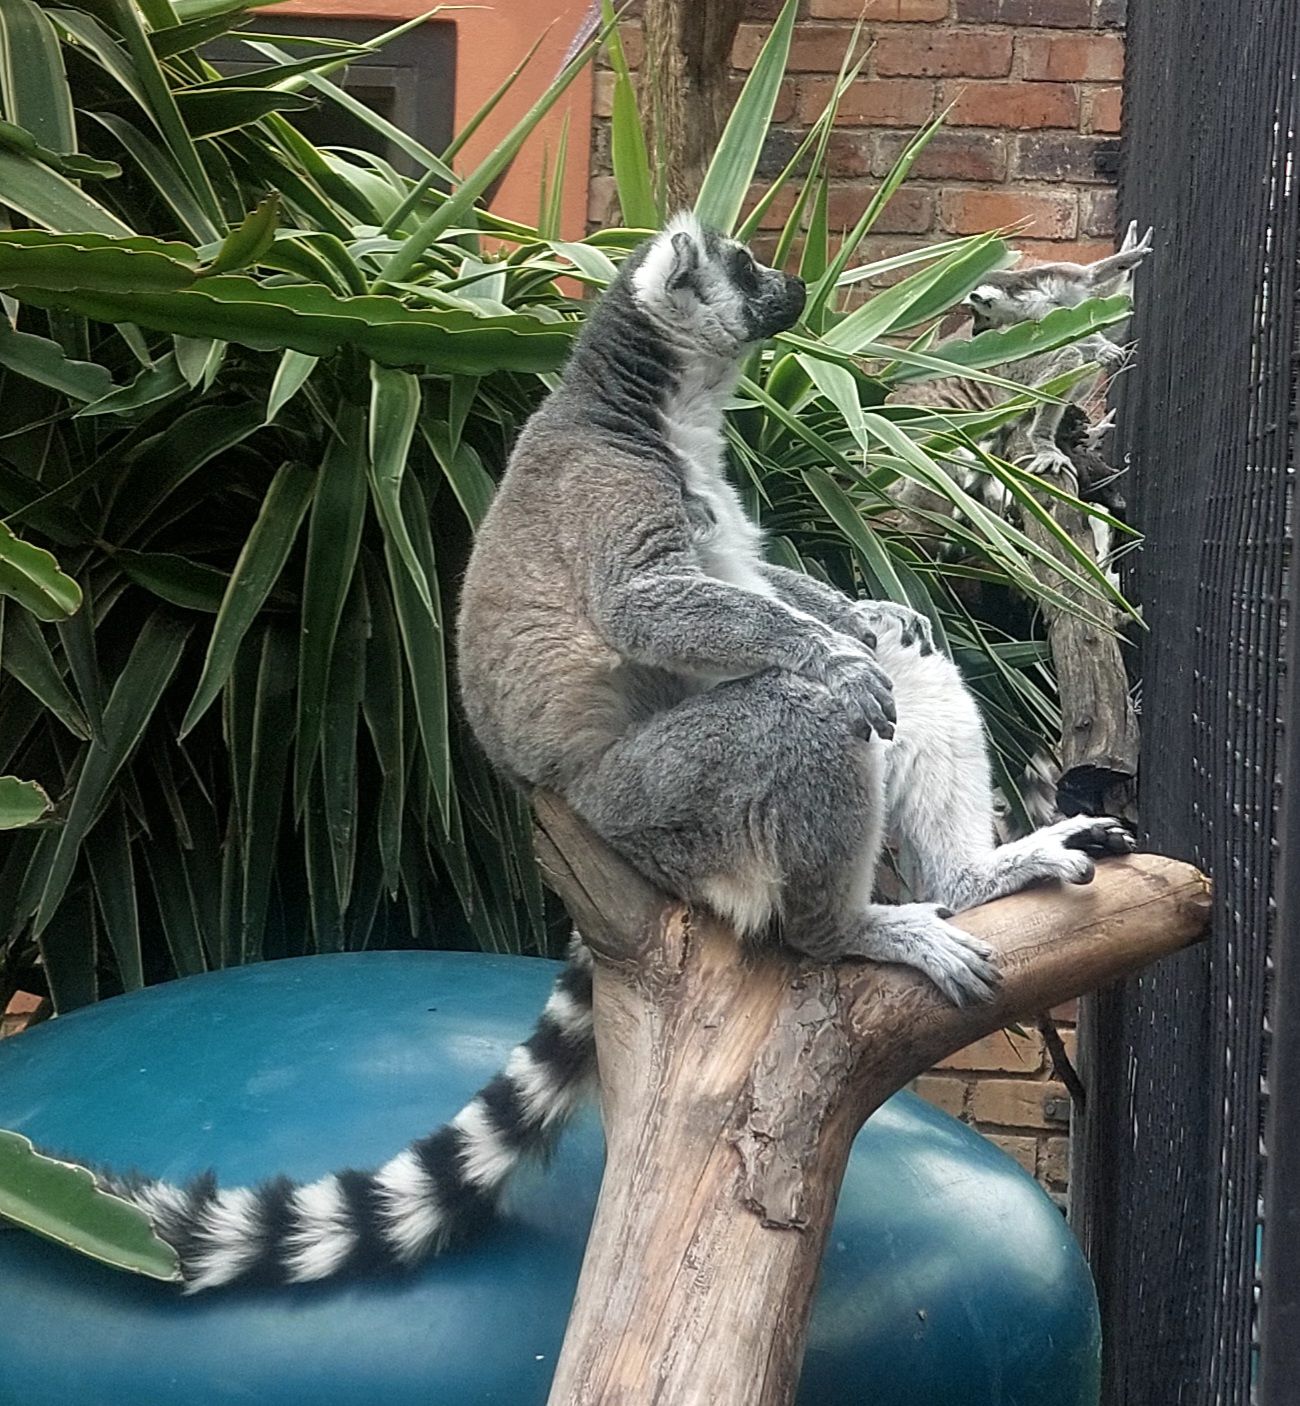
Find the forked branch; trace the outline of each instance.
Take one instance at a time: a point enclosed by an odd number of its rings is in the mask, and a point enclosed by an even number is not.
[[[895,1091],[948,1054],[994,1030],[1126,975],[1203,937],[1210,915],[1208,882],[1190,865],[1151,854],[1104,862],[1087,888],[1040,888],[961,914],[956,922],[997,947],[1004,978],[995,1003],[954,1009],[923,977],[900,968],[863,963],[826,968],[773,953],[747,960],[725,926],[658,893],[551,797],[536,798],[539,854],[544,870],[597,955],[595,1010],[608,1155],[598,1209],[549,1403],[561,1406],[788,1406],[794,1397],[818,1266],[850,1144],[865,1118]]]

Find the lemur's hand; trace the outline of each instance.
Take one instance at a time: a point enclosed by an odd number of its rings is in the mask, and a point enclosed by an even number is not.
[[[806,674],[824,686],[849,711],[854,723],[854,729],[864,735],[871,731],[886,741],[893,737],[896,714],[892,693],[892,682],[876,661],[871,649],[862,642],[847,635],[828,630],[823,645]]]
[[[932,626],[928,617],[910,607],[889,601],[861,600],[854,605],[854,620],[860,631],[859,636],[874,649],[879,635],[888,630],[896,632],[900,643],[905,649],[917,645],[922,656],[934,653]]]
[[[1093,356],[1106,371],[1113,372],[1123,367],[1131,360],[1133,353],[1133,346],[1120,346],[1106,338],[1100,337]]]

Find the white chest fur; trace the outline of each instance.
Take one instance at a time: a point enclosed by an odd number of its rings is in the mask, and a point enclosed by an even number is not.
[[[712,577],[771,598],[777,594],[761,572],[762,532],[746,513],[736,491],[725,479],[725,456],[719,386],[702,386],[680,389],[665,408],[665,425],[669,441],[682,462],[692,535],[701,569]]]

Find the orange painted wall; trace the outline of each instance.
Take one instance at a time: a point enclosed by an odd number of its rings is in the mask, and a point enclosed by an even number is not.
[[[460,130],[509,74],[540,35],[546,34],[537,54],[509,94],[458,157],[457,170],[469,170],[495,146],[549,85],[589,7],[589,0],[498,0],[478,7],[448,8],[429,23],[453,24],[457,30],[456,129]],[[569,136],[562,209],[564,237],[579,239],[586,230],[593,83],[588,68],[575,81],[521,151],[494,202],[493,209],[503,216],[531,223],[537,220],[544,158],[548,147],[554,158],[566,111],[569,115]],[[399,22],[426,13],[432,6],[419,0],[287,0],[275,13]]]

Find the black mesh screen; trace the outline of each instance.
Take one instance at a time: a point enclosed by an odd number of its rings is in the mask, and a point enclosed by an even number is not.
[[[1082,1043],[1092,1091],[1077,1150],[1074,1214],[1098,1278],[1106,1345],[1106,1406],[1300,1402],[1300,1331],[1294,1285],[1300,1270],[1300,1222],[1295,1213],[1300,1101],[1280,1080],[1300,1035],[1300,1003],[1288,998],[1300,975],[1286,959],[1300,912],[1286,900],[1300,867],[1282,843],[1286,781],[1296,766],[1288,606],[1296,434],[1297,138],[1300,5],[1296,0],[1136,0],[1130,5],[1122,182],[1123,216],[1156,227],[1156,253],[1140,277],[1134,326],[1139,358],[1120,388],[1121,446],[1131,462],[1129,501],[1148,542],[1127,576],[1151,629],[1139,648],[1143,698],[1140,814],[1149,847],[1200,863],[1215,879],[1215,930],[1210,944],[1088,1003]],[[1256,1324],[1257,1231],[1271,1156],[1264,1238],[1268,1303]]]

